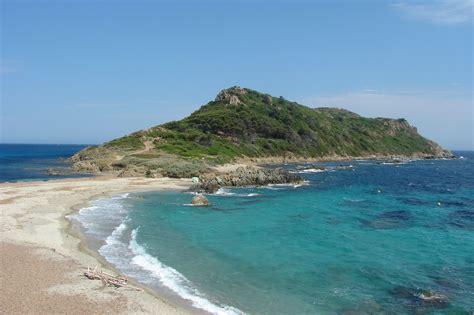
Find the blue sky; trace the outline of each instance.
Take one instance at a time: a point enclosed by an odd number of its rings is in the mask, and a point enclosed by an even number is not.
[[[342,107],[370,117],[406,117],[424,135],[451,149],[474,149],[473,84],[473,0],[431,1],[151,1],[24,1],[2,0],[1,5],[1,127],[0,142],[31,143],[100,143],[131,132],[171,120],[183,118],[213,98],[223,88],[238,85],[294,100],[311,107],[326,106]]]

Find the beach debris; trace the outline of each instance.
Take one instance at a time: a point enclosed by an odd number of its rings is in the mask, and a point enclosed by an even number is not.
[[[195,206],[208,206],[210,204],[208,199],[203,195],[201,194],[197,194],[199,195],[194,196],[192,200],[192,204]]]
[[[88,279],[95,280],[101,280],[104,286],[115,286],[116,288],[121,287],[138,291],[144,291],[140,288],[128,285],[128,280],[126,277],[118,275],[119,276],[115,276],[104,271],[96,266],[92,269],[88,266],[86,272],[85,270],[84,274]]]

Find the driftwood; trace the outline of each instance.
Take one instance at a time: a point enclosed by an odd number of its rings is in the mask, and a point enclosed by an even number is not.
[[[139,291],[143,291],[142,289],[132,286],[128,285],[128,278],[121,276],[115,276],[104,271],[100,269],[96,265],[94,269],[92,269],[88,266],[86,270],[83,275],[92,280],[101,280],[104,286],[110,285],[108,286],[115,286],[116,288],[121,287]]]

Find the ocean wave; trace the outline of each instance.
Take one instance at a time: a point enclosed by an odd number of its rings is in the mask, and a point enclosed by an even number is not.
[[[263,186],[258,188],[262,189],[277,190],[282,190],[287,189],[282,187],[267,186]]]
[[[131,257],[130,255],[126,255],[127,251],[128,251],[127,244],[120,239],[124,234],[128,227],[124,221],[114,229],[112,233],[105,240],[105,244],[97,251],[107,260],[112,263],[119,268],[126,268],[128,264]]]
[[[129,193],[125,193],[106,198],[104,198],[93,201],[90,206],[86,207],[80,209],[77,214],[73,214],[66,218],[79,222],[84,229],[86,234],[88,234],[102,240],[109,236],[111,229],[113,229],[121,224],[127,216],[128,212],[127,208],[123,205],[123,200],[129,197]]]
[[[306,169],[298,171],[295,172],[301,174],[310,173],[316,173],[325,172],[328,170],[324,169],[310,168],[311,169]]]
[[[110,236],[105,240],[107,245],[114,245],[120,243],[120,242],[118,239],[123,233],[126,230],[127,226],[124,221],[120,225],[115,228]]]
[[[406,165],[414,161],[408,160],[407,161],[397,162],[385,162],[379,163],[382,165]]]
[[[258,187],[259,189],[278,190],[283,190],[291,188],[293,188],[293,189],[308,185],[310,182],[306,180],[301,183],[295,184],[290,183],[278,184],[269,184],[265,186],[262,186]]]
[[[165,286],[170,289],[181,297],[192,302],[192,305],[197,308],[202,309],[213,314],[244,314],[241,311],[233,307],[225,305],[219,306],[206,299],[200,291],[193,287],[190,281],[183,275],[176,270],[164,264],[156,258],[147,253],[145,248],[136,241],[137,230],[136,229],[131,232],[131,238],[129,248],[135,256],[132,259],[132,263],[149,272]]]
[[[75,215],[69,217],[79,222],[85,228],[85,233],[105,243],[97,250],[103,257],[124,273],[145,283],[151,284],[150,278],[159,280],[160,283],[174,292],[182,298],[190,301],[194,307],[201,309],[213,314],[244,314],[240,310],[226,305],[218,305],[208,300],[202,293],[192,286],[191,282],[176,270],[163,264],[156,258],[148,254],[143,246],[138,244],[136,239],[137,229],[132,230],[129,226],[128,209],[123,203],[123,199],[128,198],[130,194],[121,194],[105,199],[99,199],[95,201],[88,207],[83,208]]]
[[[256,193],[249,193],[247,194],[243,193],[239,193],[228,191],[230,190],[223,188],[221,188],[218,190],[213,194],[211,195],[220,196],[226,196],[245,197],[253,197],[260,196],[260,194]]]
[[[354,203],[358,203],[366,201],[366,199],[353,199],[345,197],[343,197],[343,201],[344,200],[348,202]]]

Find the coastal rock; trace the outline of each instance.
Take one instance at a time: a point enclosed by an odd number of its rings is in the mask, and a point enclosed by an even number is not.
[[[281,168],[269,169],[247,166],[245,167],[239,167],[234,171],[222,174],[222,173],[214,174],[216,173],[206,174],[200,177],[199,189],[209,192],[214,192],[223,187],[233,187],[254,186],[258,186],[272,184],[295,183],[299,183],[303,181],[302,178]]]
[[[100,173],[100,169],[99,166],[92,162],[88,161],[78,161],[73,164],[73,170],[77,172],[94,173],[94,174],[99,173]]]
[[[49,168],[48,170],[47,168],[46,174],[50,175],[51,176],[65,176],[73,174],[73,170],[68,168]]]
[[[137,177],[142,176],[147,173],[147,170],[143,167],[132,165],[128,165],[122,170],[118,173],[118,177]],[[147,175],[146,175],[148,177],[152,177]]]
[[[440,293],[422,289],[417,289],[401,286],[391,289],[389,292],[392,296],[405,301],[409,306],[419,308],[419,307],[426,308],[446,308],[449,304],[449,300],[447,296]]]
[[[419,293],[418,298],[422,300],[422,304],[429,306],[445,307],[448,303],[448,298],[446,295],[434,292],[426,291]]]
[[[307,166],[309,165],[302,166],[300,165],[296,167],[296,170],[299,171],[306,171],[311,170],[320,171],[324,171],[328,169],[325,166],[312,164],[312,165]]]
[[[205,196],[201,194],[194,196],[192,200],[192,204],[196,206],[208,206],[210,204],[208,199]]]

